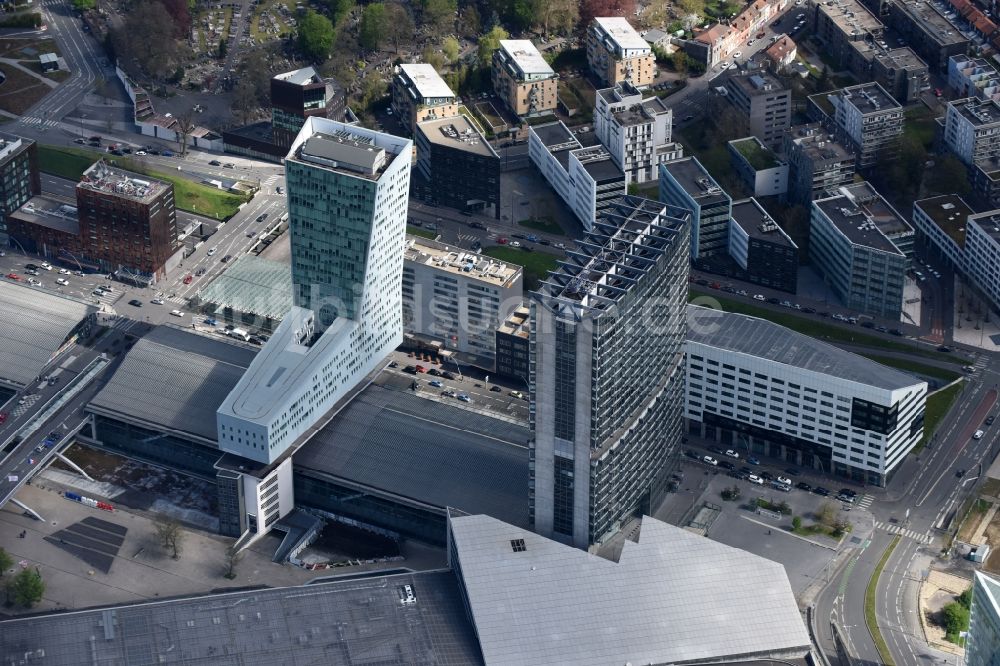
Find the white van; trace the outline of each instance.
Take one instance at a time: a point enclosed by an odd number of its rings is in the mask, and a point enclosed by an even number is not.
[[[234,329],[227,331],[226,334],[231,337],[245,341],[249,341],[250,337],[247,331],[238,328],[234,328]]]

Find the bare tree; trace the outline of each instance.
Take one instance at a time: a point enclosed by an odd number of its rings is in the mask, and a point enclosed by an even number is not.
[[[185,157],[188,149],[188,139],[196,127],[194,120],[194,112],[192,108],[177,116],[176,132],[178,140],[181,157]]]
[[[236,568],[243,556],[243,552],[236,550],[235,546],[228,549],[226,555],[227,571],[224,575],[226,578],[231,580],[236,578]]]
[[[161,541],[163,547],[172,551],[171,557],[178,560],[183,534],[180,523],[176,519],[163,515],[159,515],[155,522],[155,527],[157,534]]]

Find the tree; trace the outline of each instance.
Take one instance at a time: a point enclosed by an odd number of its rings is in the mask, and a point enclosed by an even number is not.
[[[225,60],[228,48],[227,42],[224,40],[220,40],[217,51],[218,57],[221,60]]]
[[[387,35],[393,44],[394,52],[398,53],[400,43],[412,39],[414,32],[414,23],[407,8],[403,5],[399,3],[389,3],[385,5],[385,16]]]
[[[96,7],[96,0],[73,0],[72,2],[73,8],[80,12],[93,9]]]
[[[499,26],[495,26],[480,38],[478,44],[478,59],[481,66],[490,66],[493,54],[499,47],[499,41],[509,39],[509,34],[506,30]]]
[[[948,634],[957,638],[960,632],[968,630],[969,624],[969,609],[965,608],[962,604],[955,602],[951,602],[942,608],[941,614],[942,624]]]
[[[634,16],[636,0],[584,0],[581,5],[580,10],[580,17],[584,24],[588,25],[594,17],[623,16]]]
[[[705,11],[705,4],[704,0],[677,0],[677,7],[685,14],[691,14],[704,15]]]
[[[194,112],[192,108],[176,116],[177,123],[176,128],[176,133],[178,138],[179,150],[182,157],[186,156],[188,148],[188,138],[194,130],[196,126],[194,119]]]
[[[322,62],[326,60],[329,55],[334,39],[334,31],[332,23],[325,17],[312,10],[308,10],[300,20],[298,26],[298,41],[300,49],[309,57],[315,61]]]
[[[189,35],[192,23],[187,0],[159,0],[173,20],[174,30],[174,36],[180,38],[184,38]]]
[[[35,569],[24,569],[15,576],[8,585],[8,598],[16,605],[29,608],[42,599],[45,591],[45,584],[39,571]]]
[[[447,36],[442,43],[442,50],[448,61],[454,61],[458,58],[460,51],[460,44],[456,38],[452,36]]]
[[[802,528],[802,520],[800,516],[795,516],[792,520],[792,525],[793,529],[797,531]]]
[[[971,610],[972,596],[972,592],[973,588],[969,587],[957,598],[957,602],[964,607]]]
[[[818,522],[828,526],[833,526],[837,516],[837,510],[835,506],[829,502],[824,502],[817,510],[816,514]]]
[[[480,15],[475,6],[470,5],[463,8],[460,12],[457,24],[457,28],[460,34],[469,38],[473,38],[481,32],[481,24]]]
[[[431,65],[435,70],[440,71],[445,67],[445,58],[442,53],[430,46],[427,46],[422,53],[422,60],[426,63]],[[452,90],[457,92],[456,88],[452,87]]]
[[[923,170],[923,162],[912,166],[917,168],[925,177],[926,194],[955,194],[962,196],[969,194],[971,188],[967,169],[963,163],[952,155],[935,158],[935,168]]]
[[[241,125],[246,125],[257,109],[257,97],[251,81],[241,76],[234,87],[232,95],[231,110],[239,117]]]
[[[545,34],[552,32],[567,34],[572,31],[579,19],[579,4],[577,0],[532,0],[532,15],[537,19],[541,19],[541,25]]]
[[[355,4],[354,0],[328,0],[326,4],[331,16],[332,21],[335,25],[340,23],[350,12],[354,8]]]
[[[678,48],[671,57],[671,62],[675,72],[682,75],[686,75],[688,70],[688,57],[685,51],[679,48]]]
[[[224,577],[231,580],[236,578],[236,568],[244,553],[235,549],[235,547],[232,547],[227,550],[226,557],[227,571],[224,575]]]
[[[162,545],[165,549],[171,549],[173,559],[178,559],[183,535],[180,524],[177,520],[167,516],[161,515],[156,519],[154,524],[157,534],[161,541]]]
[[[381,39],[386,30],[386,12],[385,5],[379,2],[367,5],[363,10],[359,29],[359,42],[362,47],[369,50],[378,50]]]
[[[428,29],[435,33],[440,33],[446,28],[454,23],[455,14],[457,10],[457,0],[423,0],[422,4],[423,8],[423,22]]]
[[[175,71],[179,58],[179,47],[173,35],[173,30],[165,30],[164,26],[174,26],[174,21],[161,2],[138,3],[125,14],[121,27],[113,31],[112,39],[115,53],[121,61],[137,64],[143,72],[156,80],[161,81],[166,74]]]
[[[0,549],[0,577],[2,577],[6,571],[13,566],[14,561],[10,554],[5,551],[1,546]]]

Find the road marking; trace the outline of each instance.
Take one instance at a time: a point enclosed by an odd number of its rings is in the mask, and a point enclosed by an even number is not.
[[[881,529],[891,534],[904,536],[926,545],[932,541],[932,536],[927,532],[921,533],[908,529],[902,527],[898,525],[882,523],[881,521],[874,521],[874,525],[877,529]]]
[[[874,497],[868,494],[865,494],[858,500],[857,504],[858,508],[864,509],[868,509],[872,504],[874,500]]]

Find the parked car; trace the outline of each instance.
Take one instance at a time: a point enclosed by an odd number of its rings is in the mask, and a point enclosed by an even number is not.
[[[130,305],[134,307],[140,307],[142,306],[142,302],[140,300],[136,299],[132,299],[127,303]]]
[[[436,388],[440,388],[443,387],[443,383],[441,381],[437,380],[433,380],[429,382],[429,385]]]
[[[62,286],[68,286],[69,284],[68,280],[64,278],[60,277],[56,279],[56,283]]]
[[[471,398],[466,394],[462,393],[463,394],[458,394],[457,399],[463,402],[470,403],[472,402]]]
[[[763,485],[764,481],[761,477],[754,474],[752,474],[747,477],[747,480],[750,482],[759,485]]]
[[[818,486],[812,489],[813,493],[823,497],[830,496],[830,491],[822,486]]]
[[[798,482],[800,483],[796,484],[796,488],[808,492],[812,490],[812,489],[811,485],[805,482]]]
[[[211,160],[209,163],[209,165],[214,166],[221,166],[221,162],[217,160]]]
[[[740,459],[739,453],[734,450],[730,449],[725,451],[725,455],[732,458],[736,459]]]
[[[750,456],[746,459],[748,464],[753,465],[759,465],[761,464],[759,459],[753,456]]]
[[[710,465],[716,466],[718,465],[718,461],[714,458],[711,456],[706,455],[702,458],[703,462],[704,462]]]
[[[175,309],[170,312],[171,315],[178,317],[183,317],[184,313],[180,310],[179,309]]]

